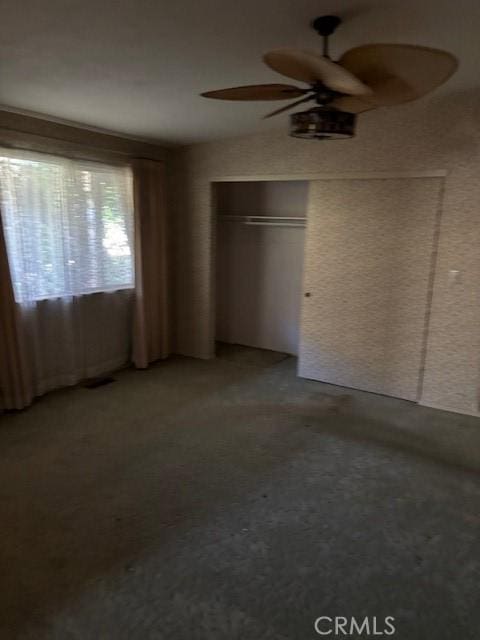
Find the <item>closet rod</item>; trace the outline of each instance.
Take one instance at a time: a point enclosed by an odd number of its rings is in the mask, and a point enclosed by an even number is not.
[[[218,215],[219,220],[235,222],[239,222],[246,225],[267,226],[300,227],[304,227],[306,222],[306,217],[290,216],[266,216],[244,215],[245,216],[237,215]]]
[[[306,220],[306,217],[300,216],[282,216],[260,215],[225,215],[219,214],[218,219],[235,220],[251,219],[253,218],[257,219],[286,220]]]
[[[303,228],[306,226],[305,223],[299,222],[301,223],[289,222],[284,223],[276,222],[270,223],[266,222],[250,221],[244,221],[242,224],[249,226],[255,226],[278,227],[294,227]]]

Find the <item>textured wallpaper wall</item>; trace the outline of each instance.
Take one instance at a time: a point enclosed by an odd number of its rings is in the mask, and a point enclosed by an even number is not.
[[[300,348],[299,372],[304,377],[416,401],[419,396],[419,386],[423,363],[426,318],[429,306],[432,259],[439,209],[439,196],[443,178],[411,178],[311,180],[304,266],[304,287],[311,295],[303,299],[301,325],[302,333]]]
[[[477,414],[480,361],[480,299],[479,295],[480,197],[480,95],[474,92],[442,97],[435,97],[399,107],[363,114],[359,119],[356,137],[350,140],[323,142],[294,139],[288,136],[286,119],[281,120],[283,128],[273,132],[186,147],[171,153],[171,199],[173,208],[175,247],[178,262],[175,281],[176,303],[177,351],[199,357],[209,357],[213,354],[214,326],[214,227],[212,223],[212,196],[211,181],[217,177],[354,172],[389,172],[447,170],[442,192],[443,205],[438,246],[421,402],[432,406]],[[459,271],[456,283],[452,282],[451,270]],[[241,105],[225,106],[240,109]]]

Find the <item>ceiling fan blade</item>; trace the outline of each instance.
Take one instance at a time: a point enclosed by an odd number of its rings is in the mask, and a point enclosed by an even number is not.
[[[313,84],[320,82],[335,91],[350,95],[365,95],[370,93],[370,88],[348,70],[327,58],[313,52],[294,49],[281,49],[268,52],[263,56],[263,60],[270,68],[287,77]]]
[[[340,58],[339,63],[358,77],[372,89],[372,93],[361,98],[363,102],[372,104],[372,108],[393,105],[414,100],[426,94],[445,82],[457,70],[458,62],[453,55],[445,51],[412,45],[382,44],[373,44],[357,47],[348,51]]]
[[[279,84],[265,84],[263,85],[252,85],[236,87],[206,92],[199,94],[203,97],[226,100],[243,100],[247,101],[264,100],[273,100],[292,99],[304,95],[311,89],[303,89],[291,85]]]
[[[376,105],[372,103],[365,101],[363,97],[349,96],[342,96],[330,102],[328,106],[333,107],[341,111],[357,114],[370,110],[375,109]]]
[[[313,100],[315,96],[311,94],[311,96],[306,97],[282,107],[269,113],[265,115],[262,119],[266,119],[272,117],[281,113],[289,110],[300,104]]]

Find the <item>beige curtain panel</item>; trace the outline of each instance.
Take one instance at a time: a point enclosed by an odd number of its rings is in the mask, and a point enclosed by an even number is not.
[[[0,216],[0,409],[21,409],[27,406],[32,402],[34,395],[34,390],[25,352],[25,344],[19,319],[19,308],[15,302],[3,229]]]
[[[132,163],[135,219],[135,298],[133,348],[133,362],[137,368],[146,368],[149,363],[169,356],[170,350],[168,311],[169,307],[168,274],[168,260],[166,182],[165,168],[163,164],[152,160],[138,159]]]
[[[68,350],[46,349],[55,357],[52,363],[31,336],[40,335],[38,325],[44,326],[57,337],[63,333],[58,328],[76,326],[71,317],[73,308],[79,308],[79,300],[58,298],[41,303],[32,302],[24,308],[15,299],[3,228],[0,216],[0,409],[21,409],[29,405],[35,397],[52,388],[73,384],[93,372],[85,369],[83,359]],[[135,229],[135,285],[133,314],[132,359],[137,368],[146,368],[150,363],[168,356],[170,352],[169,323],[168,258],[166,188],[165,166],[161,163],[142,159],[132,162]],[[109,296],[108,308],[114,310],[113,299],[121,296],[122,309],[126,312],[132,301],[129,291],[113,293],[102,293],[84,297],[84,304]],[[125,332],[121,350],[115,341],[111,352],[120,356],[129,349],[130,336]],[[114,331],[117,320],[123,321],[124,314],[115,309],[115,322],[109,321],[108,338],[118,335]],[[86,351],[76,335],[71,339],[60,340],[67,347],[78,347],[82,352]],[[110,359],[100,370],[116,369],[128,359],[127,355],[118,361]],[[99,324],[98,313],[94,313],[96,320],[92,334],[106,335]],[[95,348],[95,358],[106,350],[102,347]],[[77,361],[81,361],[83,367],[77,368]],[[34,320],[36,329],[30,332]],[[60,358],[62,367],[55,363]],[[65,320],[67,310],[69,323]],[[63,374],[59,378],[57,369]]]

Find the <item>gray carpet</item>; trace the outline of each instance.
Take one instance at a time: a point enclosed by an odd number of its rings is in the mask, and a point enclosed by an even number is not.
[[[115,383],[92,390],[80,388],[49,394],[25,412],[0,417],[1,595],[0,635],[2,639],[61,640],[304,640],[319,638],[312,625],[318,616],[395,617],[395,637],[404,640],[467,640],[479,637],[480,420],[423,408],[405,402],[296,379],[294,358],[257,368],[227,359],[205,362],[178,357],[143,372],[123,371]]]
[[[261,349],[235,344],[216,342],[216,354],[217,358],[234,362],[243,365],[249,365],[257,367],[269,367],[278,363],[290,357],[288,354],[271,350]]]

